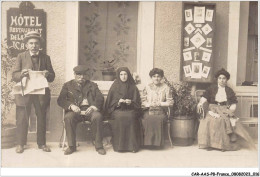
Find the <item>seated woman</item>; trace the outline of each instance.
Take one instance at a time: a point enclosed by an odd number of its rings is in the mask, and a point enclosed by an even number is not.
[[[209,103],[208,111],[204,119],[201,118],[198,133],[198,140],[199,148],[204,148],[210,150],[213,148],[218,149],[223,151],[227,151],[238,150],[239,148],[236,135],[240,136],[249,142],[251,146],[255,146],[254,145],[253,141],[249,135],[245,130],[240,122],[234,116],[234,112],[236,108],[237,98],[234,92],[231,88],[227,86],[227,82],[230,78],[230,74],[223,68],[214,75],[217,79],[217,85],[214,85],[208,88],[200,100],[197,107],[200,114],[203,111],[202,106],[205,102]]]
[[[126,67],[122,67],[117,70],[116,79],[112,85],[109,91],[106,102],[105,107],[112,120],[111,122],[112,132],[112,143],[114,151],[127,151],[136,152],[139,150],[141,139],[140,133],[140,129],[141,125],[139,121],[139,110],[141,106],[140,94],[138,88],[137,88],[128,68]]]
[[[161,82],[163,77],[164,77],[164,73],[162,69],[155,68],[151,70],[149,74],[152,80],[152,83],[148,84],[145,88],[143,92],[142,99],[142,107],[145,108],[144,115],[142,121],[143,128],[144,132],[144,146],[153,146],[158,147],[160,148],[164,146],[164,123],[166,122],[167,118],[167,114],[166,114],[168,106],[172,106],[174,102],[172,96],[170,89],[166,84]]]

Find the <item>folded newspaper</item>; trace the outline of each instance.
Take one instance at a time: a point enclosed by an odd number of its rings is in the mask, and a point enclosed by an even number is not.
[[[48,87],[48,82],[44,75],[44,71],[29,71],[29,78],[25,77],[22,80],[22,84],[24,92],[24,95],[31,94],[45,94],[45,88]],[[18,82],[14,87],[12,93],[13,94],[22,94],[22,91],[21,82]]]

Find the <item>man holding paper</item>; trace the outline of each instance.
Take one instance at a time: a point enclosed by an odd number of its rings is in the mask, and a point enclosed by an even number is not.
[[[27,79],[31,86],[37,88],[36,92],[32,95],[31,89],[29,93],[25,92],[24,88],[21,83],[23,94],[15,94],[16,112],[17,136],[17,145],[16,152],[21,154],[24,150],[24,145],[26,145],[28,131],[29,117],[31,110],[31,105],[34,104],[35,111],[37,118],[37,140],[38,148],[46,152],[51,152],[50,148],[46,144],[46,111],[50,103],[50,88],[43,86],[39,88],[39,82],[43,83],[42,80],[38,81],[36,77],[45,79],[46,77],[47,82],[54,82],[55,74],[51,62],[50,57],[40,51],[40,45],[44,41],[40,34],[34,31],[29,31],[25,36],[24,41],[28,50],[19,54],[18,54],[12,75],[13,80],[18,83]],[[45,77],[39,77],[39,74]],[[32,77],[30,81],[30,75]]]
[[[73,68],[74,72],[75,79],[69,81],[64,84],[61,91],[57,101],[59,106],[61,106],[65,111],[65,118],[64,116],[65,128],[69,147],[65,150],[64,154],[67,155],[71,154],[76,151],[76,127],[79,122],[84,121],[91,121],[91,126],[93,137],[95,140],[95,147],[97,152],[102,155],[106,155],[106,151],[104,150],[102,141],[103,137],[103,121],[102,123],[103,117],[100,112],[102,109],[104,102],[104,98],[98,87],[96,83],[91,82],[87,77],[86,73],[87,69],[84,65],[80,65]]]

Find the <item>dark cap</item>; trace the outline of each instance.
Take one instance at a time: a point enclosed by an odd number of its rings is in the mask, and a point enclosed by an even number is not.
[[[230,79],[230,75],[229,72],[228,72],[223,68],[221,69],[220,70],[216,72],[215,77],[216,78],[220,77],[218,76],[220,75],[224,75],[227,79],[228,81]]]
[[[73,71],[77,74],[85,74],[85,72],[89,69],[84,65],[79,65],[75,67],[74,66]]]

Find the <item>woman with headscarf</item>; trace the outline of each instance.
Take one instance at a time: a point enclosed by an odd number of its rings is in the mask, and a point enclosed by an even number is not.
[[[117,70],[116,79],[112,85],[109,91],[106,102],[105,106],[106,110],[110,116],[111,121],[112,133],[112,142],[114,151],[124,151],[137,152],[139,149],[141,140],[140,129],[139,114],[139,110],[141,106],[140,96],[139,91],[135,84],[134,80],[130,73],[129,69],[126,67],[122,67]]]
[[[198,140],[199,148],[210,150],[212,150],[212,148],[217,149],[224,151],[228,151],[237,150],[240,148],[237,142],[237,135],[238,135],[248,141],[250,146],[254,148],[254,144],[253,141],[238,119],[234,117],[234,113],[236,109],[237,98],[234,92],[231,88],[227,86],[227,82],[230,78],[230,74],[226,70],[222,68],[215,75],[217,83],[208,88],[201,98],[197,106],[199,114],[204,110],[202,108],[204,103],[208,101],[209,105],[208,110],[204,119],[201,118],[198,133]]]
[[[155,68],[150,71],[149,75],[152,79],[152,83],[149,84],[144,88],[142,96],[142,106],[144,109],[144,115],[142,121],[143,128],[144,134],[144,146],[149,146],[162,148],[164,145],[164,129],[165,123],[167,119],[167,114],[166,114],[168,106],[173,106],[174,101],[173,100],[171,91],[169,87],[164,83],[162,81],[164,74],[163,70],[158,68]]]

